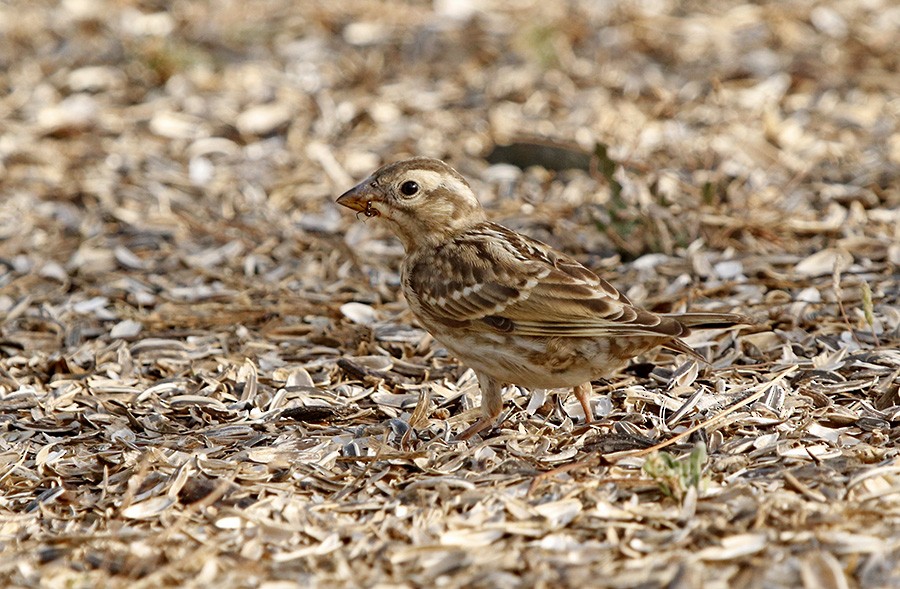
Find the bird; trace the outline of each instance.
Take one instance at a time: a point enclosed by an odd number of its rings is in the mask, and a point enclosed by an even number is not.
[[[402,243],[405,253],[401,266],[401,289],[411,311],[421,325],[456,358],[474,371],[482,394],[481,417],[457,437],[463,441],[493,426],[503,409],[502,387],[513,384],[529,389],[571,389],[584,410],[586,424],[594,421],[590,403],[591,381],[608,378],[632,358],[658,346],[703,359],[682,339],[693,328],[719,328],[750,322],[743,314],[707,312],[659,314],[638,307],[610,283],[572,257],[541,242],[489,220],[466,178],[441,160],[416,156],[383,166],[338,198],[336,203],[385,224]]]

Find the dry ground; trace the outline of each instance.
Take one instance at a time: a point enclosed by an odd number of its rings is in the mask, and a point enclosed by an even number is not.
[[[890,0],[733,2],[516,2],[238,1],[0,1],[0,584],[11,587],[304,587],[308,586],[551,587],[900,587],[900,343],[899,7]],[[760,324],[691,338],[711,364],[699,367],[663,353],[650,355],[610,383],[595,383],[598,423],[585,429],[569,396],[508,391],[506,421],[482,440],[460,444],[453,435],[472,420],[478,393],[473,377],[417,328],[397,291],[398,244],[376,226],[335,208],[333,198],[381,163],[415,153],[443,157],[470,178],[493,218],[568,250],[653,310],[743,310]],[[591,166],[527,144],[537,137],[598,154]]]

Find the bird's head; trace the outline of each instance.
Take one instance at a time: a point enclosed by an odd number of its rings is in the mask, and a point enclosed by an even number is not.
[[[418,157],[383,166],[362,182],[339,197],[337,203],[370,217],[375,217],[384,220],[401,241],[408,252],[423,246],[442,243],[456,234],[485,220],[485,213],[465,179],[451,167],[437,159]]]

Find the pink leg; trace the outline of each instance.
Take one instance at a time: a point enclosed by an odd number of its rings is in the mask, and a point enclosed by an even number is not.
[[[590,403],[590,396],[592,392],[592,387],[590,382],[586,382],[574,388],[574,393],[581,405],[584,411],[586,424],[592,423],[594,419]]]
[[[485,375],[479,373],[477,374],[482,394],[482,400],[481,407],[483,416],[458,436],[459,440],[466,440],[478,433],[492,426],[497,417],[502,411],[503,403],[500,384]]]

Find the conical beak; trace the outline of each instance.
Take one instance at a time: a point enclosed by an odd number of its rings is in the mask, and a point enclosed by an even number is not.
[[[358,212],[364,213],[368,216],[373,216],[378,214],[371,206],[373,198],[372,190],[368,179],[343,194],[336,200],[337,204],[344,206]]]

